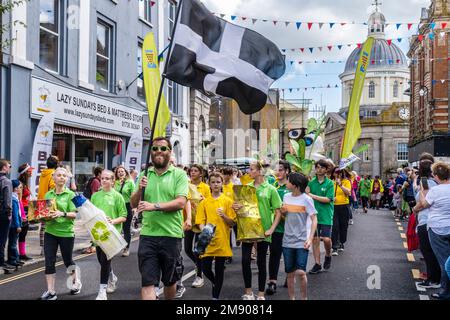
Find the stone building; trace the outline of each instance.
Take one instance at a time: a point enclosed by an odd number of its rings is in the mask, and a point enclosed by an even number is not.
[[[411,114],[409,144],[410,149],[409,161],[413,163],[417,161],[421,152],[428,152],[445,161],[450,162],[450,123],[449,119],[450,107],[448,103],[450,92],[449,81],[449,48],[450,2],[441,0],[433,0],[429,9],[422,9],[421,27],[418,35],[412,38],[408,55],[412,62],[410,66],[411,76],[411,99],[410,108]]]
[[[369,145],[369,150],[360,155],[361,160],[353,164],[353,169],[362,174],[378,175],[385,177],[395,172],[398,167],[408,161],[408,112],[409,98],[403,93],[408,89],[409,73],[406,57],[402,51],[394,43],[386,41],[384,32],[386,24],[386,20],[383,14],[377,10],[370,17],[368,23],[368,35],[375,38],[360,105],[360,115],[362,134],[355,148],[365,144]],[[351,53],[347,61],[344,72],[340,76],[342,87],[342,106],[338,113],[329,113],[326,120],[325,133],[325,146],[326,156],[332,159],[335,163],[339,162],[341,146],[355,75],[355,70],[362,49],[358,48]]]

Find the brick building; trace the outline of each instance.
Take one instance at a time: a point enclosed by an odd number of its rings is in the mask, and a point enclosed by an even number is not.
[[[412,38],[408,57],[412,60],[410,65],[411,81],[411,90],[410,113],[411,113],[409,147],[409,161],[415,163],[422,152],[428,152],[445,161],[450,161],[450,124],[449,117],[450,111],[448,101],[449,93],[449,41],[450,3],[444,0],[433,0],[428,9],[422,9],[421,23],[418,34]]]

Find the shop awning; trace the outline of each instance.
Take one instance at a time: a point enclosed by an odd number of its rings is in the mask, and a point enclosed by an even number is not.
[[[76,128],[59,125],[55,124],[55,126],[54,131],[60,133],[68,134],[72,134],[81,136],[94,138],[104,140],[108,140],[117,142],[121,142],[122,138],[118,136],[114,135],[108,134],[92,131]]]

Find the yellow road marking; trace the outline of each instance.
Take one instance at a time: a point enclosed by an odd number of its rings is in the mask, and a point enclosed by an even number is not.
[[[400,231],[404,231],[403,227],[399,226],[401,227],[398,227],[399,232]]]
[[[400,235],[402,239],[406,239],[406,234],[404,233],[400,233]]]
[[[403,242],[403,245],[405,249],[409,249],[408,248],[407,242]]]
[[[420,279],[420,270],[418,269],[412,269],[411,272],[412,270],[413,278],[416,279]]]
[[[414,262],[415,260],[414,255],[411,253],[407,253],[407,258],[409,262]]]

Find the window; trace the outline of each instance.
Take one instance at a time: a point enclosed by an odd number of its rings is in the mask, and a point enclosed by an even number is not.
[[[363,157],[363,162],[370,162],[370,154],[369,150],[367,150],[363,151],[362,159]]]
[[[180,109],[179,111],[178,100],[178,88],[177,84],[170,80],[168,80],[168,85],[167,83],[168,91],[168,97],[169,107],[173,114],[179,115]]]
[[[408,144],[406,143],[398,143],[397,146],[397,157],[398,161],[408,161]]]
[[[59,72],[60,50],[60,8],[58,0],[40,0],[40,35],[39,62],[41,66],[52,71]]]
[[[110,91],[111,76],[111,52],[112,44],[111,46],[112,36],[112,28],[103,22],[99,20],[97,24],[97,36],[96,71],[96,81],[99,87],[105,90]]]
[[[369,84],[369,98],[375,98],[375,84],[372,80]]]
[[[174,26],[175,19],[176,15],[176,11],[177,7],[176,4],[173,3],[169,1],[169,37],[171,36]]]
[[[139,0],[139,14],[140,18],[141,18],[150,23],[151,23],[151,6],[152,8],[151,2],[153,1],[147,0]]]
[[[137,50],[137,75],[139,75],[141,74],[143,70],[142,65],[142,43],[138,43]],[[137,81],[137,95],[139,99],[145,100],[145,96],[144,92],[143,80],[140,78],[138,78]]]
[[[398,98],[398,94],[399,86],[398,81],[394,81],[393,92],[393,96],[394,98]]]

